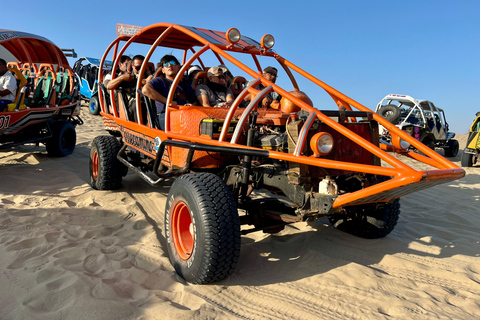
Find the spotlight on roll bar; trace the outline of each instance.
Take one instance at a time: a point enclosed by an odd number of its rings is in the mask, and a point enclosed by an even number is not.
[[[275,41],[274,37],[270,34],[265,34],[261,39],[261,47],[267,49],[267,50],[272,48],[274,46],[275,42]]]
[[[232,44],[238,43],[237,42],[241,39],[241,35],[238,29],[234,28],[229,28],[226,34],[226,40]]]

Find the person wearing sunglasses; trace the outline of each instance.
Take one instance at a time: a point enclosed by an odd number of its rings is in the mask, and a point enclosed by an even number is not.
[[[132,91],[133,88],[133,95],[135,91],[136,80],[138,77],[142,64],[145,58],[141,55],[135,55],[131,61],[127,56],[122,56],[119,62],[118,67],[120,70],[120,72],[115,79],[110,80],[107,85],[107,90],[114,90],[118,88],[126,89],[128,91]],[[151,73],[147,72],[144,74],[144,78],[147,77],[147,81]]]
[[[142,92],[148,97],[155,100],[157,119],[157,127],[161,130],[165,130],[165,105],[173,82],[180,70],[181,66],[176,57],[172,55],[165,55],[160,61],[164,77],[158,77],[153,79],[142,88]],[[195,93],[188,81],[184,79],[182,79],[177,86],[173,96],[172,105],[196,105]]]
[[[208,79],[206,83],[197,86],[195,92],[199,104],[205,107],[230,107],[234,100],[233,92],[226,85],[226,77],[224,73],[226,70],[219,66],[212,67],[207,71]]]
[[[274,103],[278,102],[279,103],[282,97],[277,93],[273,91],[272,91],[265,97],[259,105],[265,108],[270,107],[271,104]],[[273,83],[275,83],[278,76],[278,71],[275,67],[269,66],[263,70],[262,77],[269,81]],[[254,89],[261,90],[265,88],[266,87],[261,84],[260,84]],[[247,94],[244,100],[246,101],[250,101],[251,99],[251,95]],[[246,83],[246,87],[247,86],[252,82],[255,80],[251,80]]]

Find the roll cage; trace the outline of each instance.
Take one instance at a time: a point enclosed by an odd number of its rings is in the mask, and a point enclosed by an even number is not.
[[[266,48],[263,44],[244,36],[236,43],[227,41],[227,32],[215,31],[167,23],[159,23],[144,27],[117,24],[117,38],[110,44],[101,60],[101,69],[113,48],[113,76],[117,70],[119,58],[132,43],[140,43],[150,46],[140,71],[139,80],[143,77],[150,59],[158,46],[183,50],[183,64],[171,87],[167,100],[165,132],[155,128],[150,112],[145,126],[142,116],[142,98],[141,94],[142,80],[136,83],[136,110],[138,122],[129,121],[121,116],[112,91],[99,91],[103,117],[106,129],[120,131],[124,138],[125,147],[130,147],[156,160],[155,174],[160,178],[156,182],[161,182],[167,175],[157,171],[167,146],[179,146],[189,149],[192,154],[195,150],[210,150],[251,155],[321,168],[392,177],[392,179],[352,192],[339,194],[333,204],[333,208],[356,204],[369,203],[381,201],[388,202],[398,197],[445,182],[463,177],[466,172],[441,156],[364,106],[326,84],[270,49]],[[193,107],[172,105],[174,92],[186,70],[198,60],[201,65],[205,67],[201,57],[207,51],[213,52],[220,64],[231,63],[255,80],[248,86],[244,87],[226,114],[220,136],[214,139],[198,135],[184,135],[172,130],[171,115],[176,110],[188,110]],[[249,118],[258,113],[257,104],[272,90],[301,107],[305,122],[299,133],[298,143],[291,153],[272,150],[260,150],[252,146],[240,144],[239,138],[242,128],[248,124]],[[388,165],[388,167],[330,159],[326,157],[318,157],[304,153],[304,149],[308,147],[307,136],[310,129],[319,121],[340,135],[345,137]],[[300,90],[292,71],[326,91],[335,102],[335,110],[318,110],[275,84],[262,77],[262,68],[258,56],[266,56],[275,59],[287,74],[295,91]],[[362,117],[376,121],[387,129],[394,138],[392,144],[369,141],[344,124],[361,122]],[[387,151],[392,151],[435,168],[430,170],[417,170],[404,163]],[[251,56],[255,67],[251,68],[234,58],[230,53],[241,53]],[[425,155],[406,150],[401,147],[401,140],[408,142]],[[168,170],[168,177],[181,174],[188,170],[188,162],[183,168],[175,172],[171,166]],[[235,116],[239,119],[230,140],[227,133]],[[245,109],[241,109],[240,105],[248,93],[254,97]],[[155,143],[155,148],[147,150],[139,146],[139,140],[143,143]],[[265,87],[261,91],[254,89],[260,83]],[[99,83],[103,82],[103,76],[100,72]],[[108,95],[112,107],[107,106]],[[289,118],[288,114],[279,116]],[[120,42],[125,42],[122,48]]]
[[[399,129],[411,124],[428,127],[430,129],[436,140],[443,140],[448,139],[448,125],[445,114],[443,109],[436,107],[433,102],[426,100],[418,100],[407,95],[389,94],[378,103],[375,112],[378,112],[382,106],[391,104],[397,102],[399,107],[403,110],[401,120],[398,124]],[[438,130],[434,130],[435,127]]]

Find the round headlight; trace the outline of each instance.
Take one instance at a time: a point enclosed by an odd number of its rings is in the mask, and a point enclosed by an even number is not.
[[[332,151],[334,143],[333,138],[329,133],[323,132],[319,132],[313,136],[310,142],[310,145],[313,152],[317,155],[326,155],[330,153]]]
[[[241,35],[238,29],[234,28],[231,28],[227,31],[226,36],[227,41],[233,44],[238,42],[241,38]]]
[[[261,40],[261,46],[267,49],[271,49],[274,46],[275,42],[273,35],[267,34],[263,36]]]

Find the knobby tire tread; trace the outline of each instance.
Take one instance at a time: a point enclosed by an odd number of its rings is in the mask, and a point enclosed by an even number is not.
[[[233,273],[238,262],[241,242],[240,223],[236,204],[232,194],[221,179],[216,175],[209,173],[197,173],[195,174],[187,174],[177,178],[179,183],[185,182],[191,186],[196,199],[198,199],[199,216],[203,224],[204,244],[204,248],[196,248],[204,251],[203,252],[200,271],[194,279],[186,279],[190,282],[196,284],[204,284],[219,281],[224,279]]]
[[[114,190],[120,188],[122,179],[122,174],[120,168],[121,164],[116,157],[121,148],[121,144],[114,136],[97,136],[94,140],[94,145],[96,146],[99,158],[99,175],[94,187],[99,190]]]

